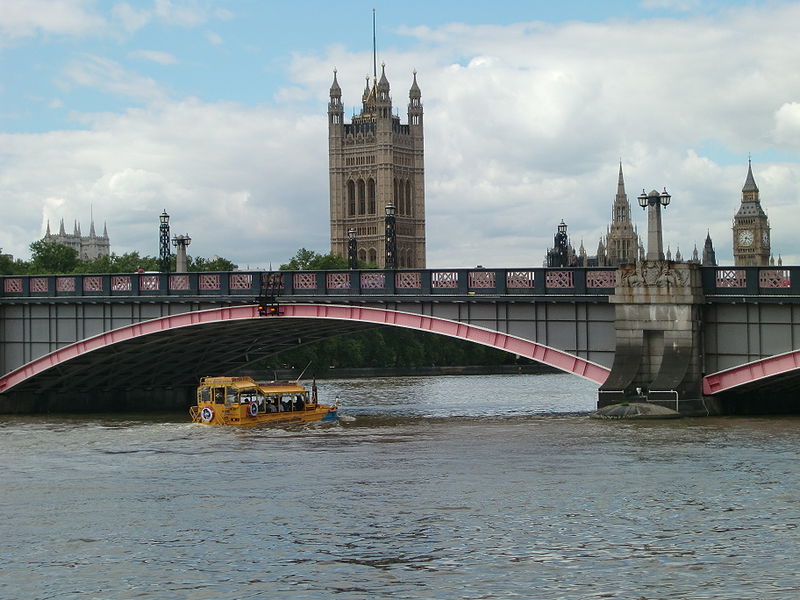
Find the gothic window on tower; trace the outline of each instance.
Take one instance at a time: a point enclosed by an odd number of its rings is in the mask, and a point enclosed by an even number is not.
[[[407,180],[405,187],[405,214],[412,215],[412,190],[410,181]]]
[[[377,252],[375,248],[370,248],[369,253],[369,261],[370,263],[377,264]]]
[[[370,178],[368,181],[367,189],[368,199],[368,210],[369,214],[376,214],[376,185],[374,179]]]
[[[365,187],[365,183],[363,179],[358,179],[358,214],[362,215],[366,214],[366,206]]]
[[[355,183],[350,179],[347,184],[348,204],[348,215],[353,217],[356,213]]]

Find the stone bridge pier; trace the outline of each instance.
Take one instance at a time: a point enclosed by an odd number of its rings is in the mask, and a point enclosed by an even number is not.
[[[610,375],[598,391],[598,407],[627,402],[650,402],[676,410],[685,415],[714,413],[714,407],[709,407],[702,394],[703,363],[702,308],[704,301],[702,276],[699,265],[659,260],[623,265],[619,268],[615,293],[609,298],[615,309],[616,350]]]

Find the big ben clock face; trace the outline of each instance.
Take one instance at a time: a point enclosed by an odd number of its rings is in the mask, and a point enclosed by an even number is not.
[[[753,242],[754,238],[752,230],[743,230],[739,232],[738,239],[740,245],[745,246],[750,246]]]

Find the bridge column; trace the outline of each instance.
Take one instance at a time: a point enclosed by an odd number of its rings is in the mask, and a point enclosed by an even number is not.
[[[683,414],[707,414],[702,401],[702,366],[701,311],[704,300],[700,265],[658,260],[638,262],[634,265],[622,265],[617,272],[617,286],[609,301],[615,305],[616,351],[611,373],[599,390],[597,408],[623,402],[649,402],[672,408]]]

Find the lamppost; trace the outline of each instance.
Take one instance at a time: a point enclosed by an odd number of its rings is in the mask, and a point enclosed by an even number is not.
[[[357,269],[357,248],[356,229],[350,228],[348,231],[348,265],[349,269]]]
[[[176,272],[185,273],[188,271],[187,264],[187,260],[186,247],[191,244],[191,239],[188,234],[184,235],[179,234],[172,237],[172,244],[177,248],[176,259]]]
[[[392,204],[388,204],[385,208],[385,269],[396,269],[396,235],[395,231],[396,219],[396,207]]]
[[[642,193],[638,198],[638,203],[643,209],[648,208],[648,242],[646,260],[651,261],[664,260],[661,217],[661,206],[665,208],[670,204],[671,197],[664,187],[664,191],[660,194],[655,189],[646,194],[644,188]]]
[[[168,273],[170,269],[170,239],[169,216],[164,209],[160,217],[160,271],[163,272]]]

